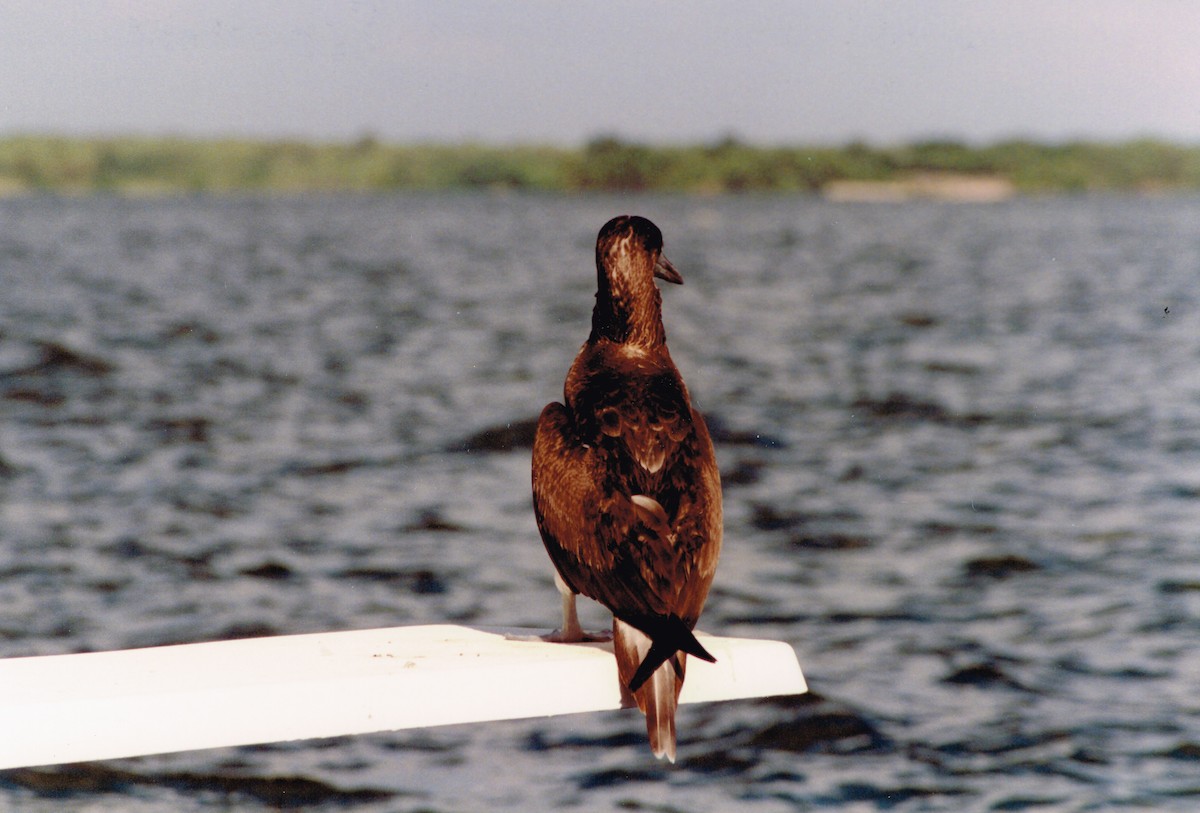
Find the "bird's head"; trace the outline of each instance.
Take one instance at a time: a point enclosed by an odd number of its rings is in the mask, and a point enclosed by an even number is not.
[[[604,225],[598,234],[596,248],[598,270],[612,288],[635,288],[655,277],[676,284],[683,284],[683,279],[672,263],[662,254],[663,244],[662,233],[654,223],[644,217],[623,215],[614,218]]]
[[[661,232],[655,224],[643,217],[622,215],[611,220],[598,233],[596,248],[598,285],[593,320],[591,340],[602,339],[645,347],[662,345],[665,341],[661,312],[661,295],[654,281],[654,277],[682,285],[682,276],[662,253],[663,240]]]

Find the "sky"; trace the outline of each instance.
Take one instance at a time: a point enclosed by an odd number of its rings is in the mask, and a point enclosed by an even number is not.
[[[381,2],[336,0],[0,0],[0,134],[126,135],[273,138],[343,141],[369,135],[388,142],[466,142],[577,145],[604,134],[661,144],[707,142],[730,136],[760,144],[894,143],[942,137],[980,144],[1009,138],[1119,140],[1146,136],[1200,144],[1200,5],[1190,0],[694,0],[690,2],[555,0]]]

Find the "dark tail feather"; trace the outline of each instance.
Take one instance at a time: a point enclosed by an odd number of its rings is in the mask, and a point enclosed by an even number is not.
[[[643,627],[635,624],[652,639],[652,646],[642,661],[629,683],[629,690],[634,693],[648,680],[655,670],[669,659],[679,650],[709,662],[717,661],[700,643],[684,622],[675,615],[657,618]]]

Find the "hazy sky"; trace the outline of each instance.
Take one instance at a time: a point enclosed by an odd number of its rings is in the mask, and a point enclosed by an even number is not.
[[[1117,139],[1148,135],[1200,143],[1200,4],[1187,0],[858,0],[698,2],[587,2],[583,0],[367,2],[333,0],[0,0],[0,133],[153,134],[351,139],[368,132],[386,140],[579,143],[602,132],[652,141],[706,141],[728,134],[763,143],[841,142],[855,137],[878,143],[947,136],[977,141],[1008,137]]]

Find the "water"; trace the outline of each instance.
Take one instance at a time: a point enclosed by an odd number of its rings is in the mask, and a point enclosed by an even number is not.
[[[481,430],[524,423],[555,397],[591,315],[593,235],[612,214],[637,211],[657,221],[688,284],[663,292],[671,350],[701,408],[713,417],[726,487],[726,549],[701,627],[719,634],[786,639],[796,647],[814,692],[806,697],[683,707],[679,766],[655,762],[636,712],[509,722],[101,763],[69,771],[0,773],[0,809],[146,811],[305,808],[369,810],[628,809],[697,810],[1194,810],[1200,789],[1200,559],[1200,199],[1028,199],[990,206],[830,204],[804,198],[443,196],[145,200],[29,198],[0,201],[0,655],[15,656],[441,621],[551,628],[559,606],[529,506],[527,447],[467,442]],[[602,612],[585,606],[585,624],[605,626]]]

